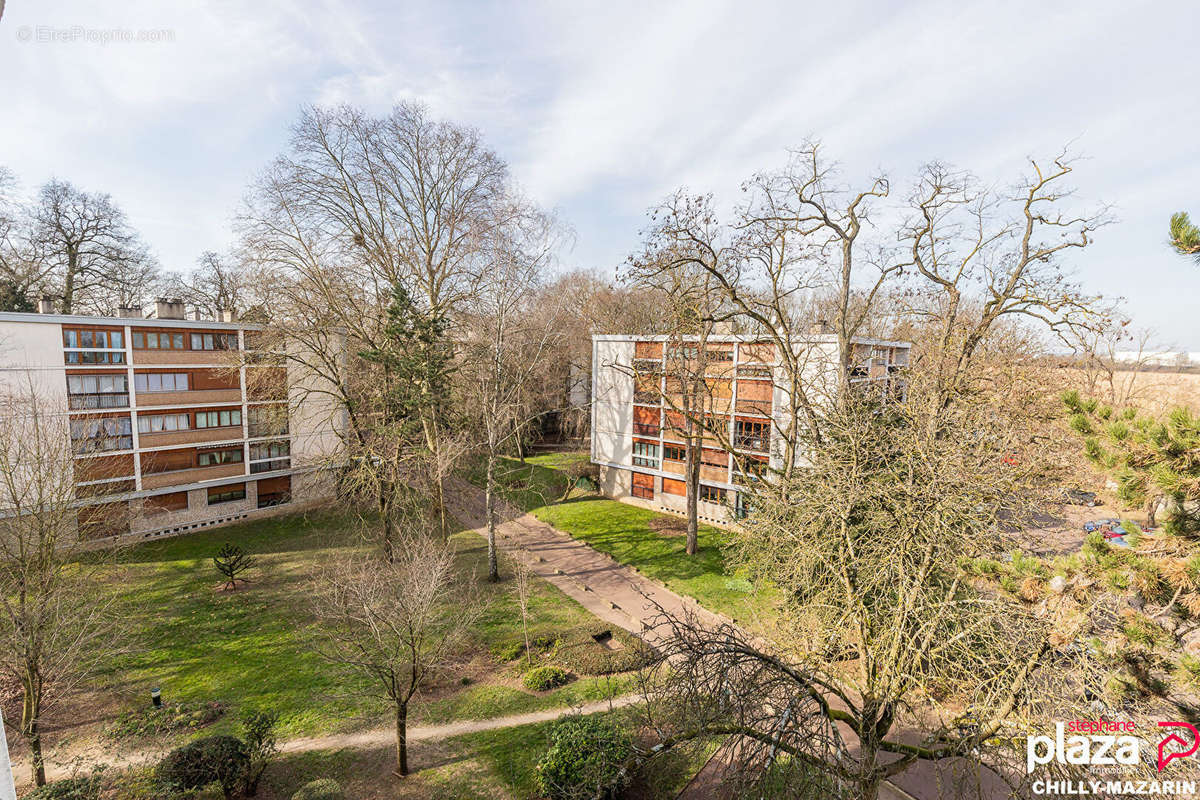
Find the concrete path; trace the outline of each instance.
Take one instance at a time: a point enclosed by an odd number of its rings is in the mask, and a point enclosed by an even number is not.
[[[601,619],[641,636],[652,645],[662,641],[660,632],[653,629],[653,622],[662,612],[655,606],[678,618],[689,612],[703,623],[715,625],[729,620],[676,593],[605,554],[537,519],[505,504],[498,512],[497,545],[504,552],[528,565],[533,573],[553,584]],[[447,505],[452,515],[461,523],[486,537],[486,517],[484,492],[472,484],[456,479],[447,482]]]
[[[528,565],[535,574],[546,579],[598,617],[642,636],[649,644],[661,643],[663,632],[653,629],[653,621],[662,613],[656,606],[676,617],[690,612],[701,623],[714,625],[733,621],[709,610],[563,532],[504,503],[498,503],[497,545],[502,551]],[[883,800],[939,800],[952,796],[950,787],[972,785],[972,797],[1003,798],[1010,796],[1006,786],[991,773],[964,775],[967,764],[956,759],[935,763],[919,761],[880,787]],[[447,508],[458,521],[486,537],[486,509],[484,491],[465,481],[454,479],[447,482]],[[738,746],[736,738],[718,750],[679,796],[679,800],[710,800],[720,796],[721,778]],[[913,743],[921,738],[915,731],[898,731],[899,739]],[[851,741],[854,735],[847,729],[842,732]]]
[[[472,733],[526,725],[553,720],[567,713],[595,714],[627,706],[641,700],[641,695],[627,695],[574,707],[564,707],[480,720],[463,720],[441,725],[409,727],[408,743],[441,740]],[[112,751],[93,745],[81,748],[61,748],[46,754],[46,777],[52,781],[72,776],[78,769],[87,770],[99,765],[124,768],[156,763],[166,755],[170,748],[143,748],[132,754],[121,751]],[[395,746],[395,728],[387,727],[348,733],[292,739],[280,743],[279,748],[282,753]],[[25,778],[29,771],[28,762],[23,759],[13,764],[14,774]]]

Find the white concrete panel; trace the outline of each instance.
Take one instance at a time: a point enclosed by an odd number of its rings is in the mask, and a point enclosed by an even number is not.
[[[30,388],[52,408],[65,410],[67,406],[66,385],[60,324],[55,323],[17,322],[0,320],[0,392],[11,395],[28,395]]]
[[[625,464],[631,463],[634,383],[631,370],[634,348],[634,341],[598,341],[593,342],[592,457],[594,461]]]

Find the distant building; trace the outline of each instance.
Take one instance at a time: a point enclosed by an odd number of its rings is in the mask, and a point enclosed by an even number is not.
[[[1190,367],[1200,367],[1200,353],[1191,353],[1176,351],[1116,351],[1113,356],[1116,363],[1182,369]]]
[[[31,386],[48,409],[63,409],[74,449],[81,536],[97,538],[130,534],[153,537],[250,518],[282,506],[325,499],[320,465],[336,452],[339,440],[332,410],[314,407],[314,401],[288,402],[294,376],[279,354],[257,351],[259,326],[235,322],[231,313],[221,321],[185,318],[181,301],[160,300],[148,319],[137,309],[121,309],[128,316],[102,317],[56,314],[45,300],[42,313],[0,313],[0,393],[26,394]]]
[[[593,336],[591,458],[599,466],[602,491],[609,496],[665,511],[683,511],[686,507],[685,464],[684,419],[666,399],[673,397],[669,364],[680,354],[667,352],[671,345],[665,336]],[[727,335],[708,338],[704,372],[712,409],[706,424],[726,432],[725,440],[734,447],[731,453],[710,436],[700,451],[699,515],[711,521],[725,521],[731,508],[736,517],[747,510],[746,485],[760,474],[757,464],[779,468],[783,464],[778,431],[792,426],[785,418],[789,405],[783,383],[783,368],[773,343],[753,337]],[[851,383],[878,385],[881,391],[902,390],[901,372],[908,363],[910,343],[859,338],[855,343]],[[833,335],[817,334],[803,342],[815,381],[838,365],[837,339]]]

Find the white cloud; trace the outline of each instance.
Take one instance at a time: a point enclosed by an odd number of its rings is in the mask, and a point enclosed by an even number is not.
[[[1200,295],[1200,272],[1163,245],[1166,216],[1187,206],[1200,215],[1194,168],[1199,152],[1200,106],[1185,99],[1200,70],[1192,39],[1200,11],[1184,0],[1145,7],[1115,2],[965,4],[960,2],[803,4],[718,2],[481,4],[463,0],[435,4],[276,0],[175,4],[138,0],[117,5],[68,0],[49,7],[10,3],[0,27],[0,81],[4,81],[5,124],[0,126],[0,158],[32,187],[54,174],[113,193],[170,267],[188,266],[202,249],[221,246],[229,237],[228,219],[252,175],[286,145],[287,129],[302,104],[348,102],[381,111],[400,99],[422,99],[437,113],[480,126],[533,196],[560,208],[579,233],[575,256],[584,263],[610,267],[634,247],[642,211],[679,185],[729,198],[749,173],[781,164],[786,148],[810,136],[821,138],[852,180],[883,167],[900,183],[924,160],[942,158],[1003,183],[1014,178],[1026,155],[1043,155],[1072,138],[1089,158],[1078,173],[1082,199],[1117,202],[1123,223],[1106,231],[1079,266],[1099,289],[1130,296],[1132,309],[1179,343],[1198,348],[1188,298]],[[163,43],[19,43],[20,26],[171,29],[175,40]]]

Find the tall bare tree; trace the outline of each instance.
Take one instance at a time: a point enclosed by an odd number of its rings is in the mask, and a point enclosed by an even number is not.
[[[25,390],[0,398],[0,672],[20,687],[23,707],[18,731],[31,751],[31,778],[38,787],[46,782],[43,752],[43,722],[47,709],[61,700],[83,679],[94,672],[103,658],[115,651],[114,617],[109,613],[112,599],[97,588],[87,567],[101,557],[82,552],[75,485],[76,473],[66,411],[54,409],[31,385]]]
[[[393,705],[396,739],[396,775],[408,775],[407,717],[410,703],[460,647],[479,610],[455,578],[453,545],[426,535],[404,539],[393,562],[382,564],[375,560],[351,560],[333,567],[320,578],[313,610],[326,635],[322,652],[331,660],[366,676],[378,694]]]
[[[84,192],[66,181],[52,180],[42,187],[32,211],[32,223],[29,236],[33,259],[39,266],[48,290],[61,298],[61,311],[66,314],[84,312],[105,315],[113,313],[116,306],[141,304],[158,275],[158,265],[120,208],[108,194]]]
[[[295,342],[287,357],[303,359],[303,369],[324,379],[329,394],[348,417],[350,435],[359,445],[368,441],[387,381],[357,358],[358,352],[386,350],[388,311],[397,287],[402,287],[417,311],[431,319],[445,320],[452,339],[465,302],[472,297],[488,266],[486,241],[491,230],[504,222],[501,202],[507,190],[507,168],[473,129],[432,119],[421,106],[403,103],[379,118],[352,107],[306,109],[294,128],[291,145],[257,181],[241,223],[244,253],[274,280],[279,329]],[[446,398],[429,396],[421,409],[421,427],[431,463],[446,465]],[[444,508],[444,486],[440,476],[432,488],[438,506]]]
[[[503,211],[508,223],[494,227],[489,237],[491,268],[476,290],[464,336],[459,344],[459,376],[466,407],[483,435],[489,580],[499,580],[496,540],[497,464],[505,449],[517,445],[526,424],[546,410],[530,402],[537,381],[546,377],[543,362],[561,335],[555,317],[534,312],[545,298],[541,291],[545,273],[556,250],[555,221],[531,208]]]

